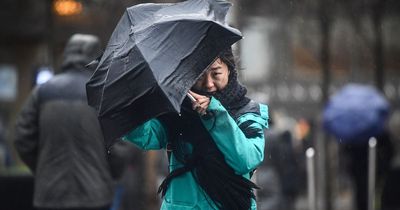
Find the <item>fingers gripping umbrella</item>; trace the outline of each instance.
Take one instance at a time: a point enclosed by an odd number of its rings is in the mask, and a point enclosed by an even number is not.
[[[218,55],[223,50],[229,47],[241,38],[240,32],[226,24],[225,18],[231,3],[219,0],[192,0],[174,4],[142,4],[127,8],[115,29],[93,75],[86,86],[89,104],[97,110],[107,147],[116,139],[135,127],[152,118],[168,112],[180,112],[180,107],[185,96],[196,80]]]
[[[352,84],[347,85],[331,98],[324,110],[323,115],[323,120],[324,128],[344,143],[360,143],[367,142],[370,137],[380,134],[383,131],[384,125],[389,113],[389,105],[385,98],[374,88],[366,85]]]

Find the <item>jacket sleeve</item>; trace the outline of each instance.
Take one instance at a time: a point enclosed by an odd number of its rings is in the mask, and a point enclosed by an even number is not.
[[[38,86],[32,92],[22,109],[16,121],[15,134],[14,146],[20,157],[23,162],[28,166],[30,170],[34,173],[35,171],[38,155],[39,133],[39,115],[38,92]]]
[[[155,150],[159,149],[164,148],[166,147],[167,139],[166,131],[161,122],[157,119],[151,119],[138,127],[129,132],[127,135],[123,136],[122,140],[130,142],[145,150]]]
[[[265,145],[264,132],[255,137],[247,137],[239,127],[239,125],[245,122],[248,122],[250,127],[263,131],[264,129],[268,127],[268,106],[260,104],[260,109],[261,115],[253,113],[248,113],[243,115],[238,118],[237,122],[231,117],[227,111],[218,100],[212,97],[208,109],[208,111],[212,113],[212,117],[202,117],[202,121],[205,126],[214,140],[218,148],[224,155],[226,162],[235,170],[237,174],[247,174],[258,166],[264,160],[264,147]]]

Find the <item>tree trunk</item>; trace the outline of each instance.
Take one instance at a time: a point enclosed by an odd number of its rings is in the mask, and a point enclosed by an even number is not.
[[[331,82],[330,65],[330,41],[331,21],[332,11],[330,8],[331,5],[329,0],[320,0],[319,5],[319,17],[321,34],[320,53],[320,60],[322,75],[322,95],[321,108],[327,103],[329,95],[329,87]],[[332,196],[330,163],[329,158],[328,137],[323,131],[321,123],[319,123],[321,135],[317,135],[322,139],[317,140],[317,164],[318,170],[317,172],[319,179],[317,183],[319,183],[318,191],[320,196],[319,200],[321,205],[320,209],[328,210],[332,210],[332,204],[331,200]]]
[[[384,56],[383,43],[382,26],[382,22],[386,0],[377,0],[377,1],[373,6],[372,11],[373,9],[373,28],[375,36],[374,48],[375,66],[375,81],[377,89],[378,89],[383,92],[384,80]]]

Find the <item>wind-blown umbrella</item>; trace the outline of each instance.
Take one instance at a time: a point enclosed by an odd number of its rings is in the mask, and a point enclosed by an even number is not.
[[[133,128],[152,118],[168,112],[180,112],[180,107],[185,96],[196,80],[202,73],[215,59],[221,51],[229,47],[241,38],[241,34],[238,30],[228,26],[225,21],[226,15],[231,4],[225,1],[217,0],[192,0],[174,4],[142,4],[127,8],[124,14],[115,29],[92,77],[86,85],[89,105],[93,106],[97,111],[107,145]]]
[[[371,137],[379,134],[383,131],[384,125],[389,113],[389,105],[385,98],[374,88],[370,86],[354,84],[347,85],[332,97],[325,108],[323,114],[323,124],[325,129],[330,133],[337,137],[342,143],[364,143]]]

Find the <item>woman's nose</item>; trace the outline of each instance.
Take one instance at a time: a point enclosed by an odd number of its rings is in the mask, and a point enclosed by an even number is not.
[[[214,86],[214,82],[210,74],[207,74],[205,78],[205,86],[208,92],[209,91],[213,91]]]

